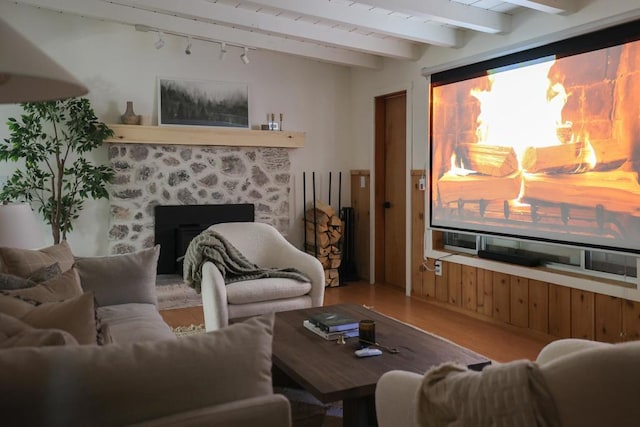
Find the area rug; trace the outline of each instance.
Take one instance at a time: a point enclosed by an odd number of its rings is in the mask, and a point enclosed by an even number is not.
[[[290,402],[292,413],[292,427],[337,427],[342,426],[342,407],[341,402],[337,402],[324,404],[304,390],[285,387],[274,387],[274,392],[284,395]],[[171,329],[177,337],[182,337],[204,333],[206,332],[204,324],[192,324],[188,326],[179,326]]]
[[[188,326],[180,326],[173,328],[171,328],[176,336],[181,337],[205,333],[205,324],[192,324]]]
[[[201,295],[197,293],[194,289],[185,284],[180,281],[179,283],[157,285],[156,290],[159,308],[161,310],[182,308],[198,306],[202,306],[202,300]]]

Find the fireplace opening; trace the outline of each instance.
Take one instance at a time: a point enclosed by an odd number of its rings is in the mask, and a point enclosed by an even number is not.
[[[177,274],[182,275],[182,262],[178,261],[184,254],[191,240],[211,225],[224,222],[253,222],[255,218],[254,204],[222,204],[220,205],[159,205],[155,207],[155,243],[160,245],[160,253],[157,270],[157,274]]]

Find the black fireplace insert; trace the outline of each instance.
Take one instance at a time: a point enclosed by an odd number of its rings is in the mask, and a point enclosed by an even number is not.
[[[160,245],[160,253],[157,270],[158,274],[182,274],[182,263],[177,260],[183,256],[191,240],[201,232],[213,224],[225,222],[253,222],[255,218],[254,204],[221,204],[219,205],[159,205],[155,207],[155,243]]]

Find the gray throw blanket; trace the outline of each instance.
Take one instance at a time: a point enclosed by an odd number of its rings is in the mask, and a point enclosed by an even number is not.
[[[288,278],[308,283],[310,279],[303,273],[293,268],[263,268],[251,262],[220,234],[210,230],[205,230],[193,239],[186,250],[183,266],[183,280],[200,294],[202,277],[202,265],[208,261],[213,262],[221,273],[226,284],[241,281],[265,278]]]

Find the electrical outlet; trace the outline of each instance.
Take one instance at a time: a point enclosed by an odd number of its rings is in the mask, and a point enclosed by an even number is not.
[[[440,276],[442,275],[442,265],[440,260],[436,260],[434,264],[435,275]]]

